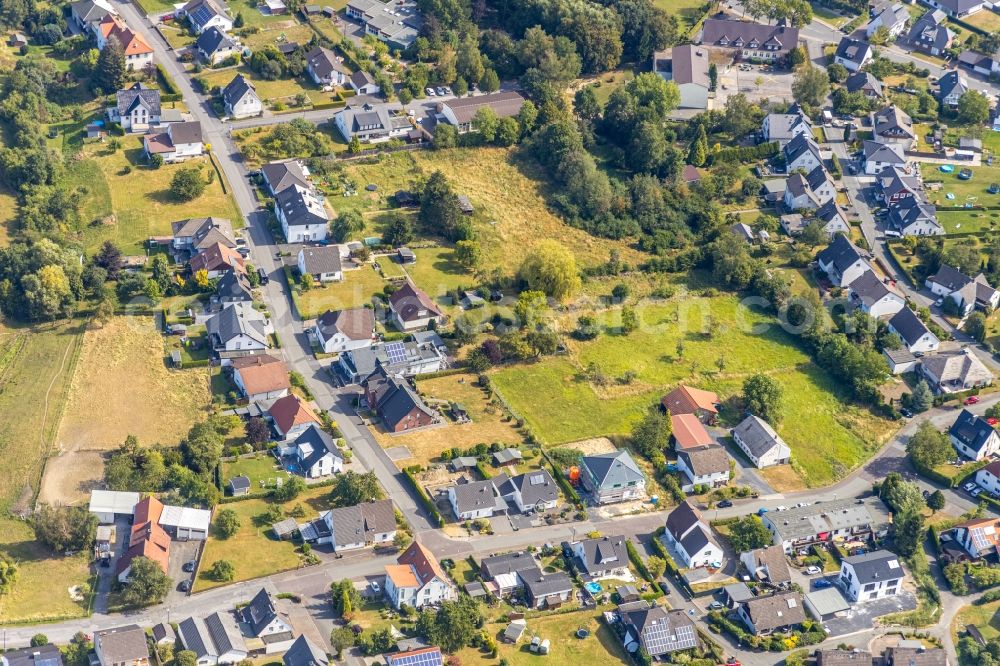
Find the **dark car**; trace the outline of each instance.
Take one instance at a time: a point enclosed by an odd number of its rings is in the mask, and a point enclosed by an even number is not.
[[[196,566],[196,562],[192,560],[192,561],[185,562],[182,566],[182,570],[185,572],[193,572]]]
[[[912,418],[913,414],[911,411],[905,408],[902,408],[899,410],[901,415],[906,418]]]
[[[261,267],[256,270],[260,279],[260,283],[263,285],[269,284],[269,278],[265,270]]]
[[[191,588],[191,584],[190,580],[183,580],[178,586],[178,590],[182,592],[188,592]]]
[[[733,502],[731,500],[725,499],[721,501],[717,504],[718,509],[719,508],[728,508],[733,506]]]

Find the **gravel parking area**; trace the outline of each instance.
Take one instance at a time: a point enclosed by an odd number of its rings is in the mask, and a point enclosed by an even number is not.
[[[904,592],[893,597],[885,598],[854,605],[844,616],[831,619],[824,623],[824,627],[831,637],[842,636],[872,629],[876,618],[896,612],[912,610],[917,607],[917,600],[914,594],[910,592]]]

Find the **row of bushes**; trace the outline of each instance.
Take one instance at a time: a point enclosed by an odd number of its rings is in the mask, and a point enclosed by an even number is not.
[[[779,144],[776,142],[770,142],[751,147],[730,148],[721,150],[708,156],[709,165],[722,162],[737,162],[743,164],[750,163],[776,156],[779,151]]]
[[[553,477],[557,482],[565,495],[579,510],[583,510],[584,506],[582,501],[576,490],[565,477],[557,465],[545,456],[550,463],[552,469]]]
[[[660,591],[660,587],[651,574],[642,558],[637,551],[634,545],[630,539],[625,540],[627,553],[632,564],[640,575],[649,582],[654,592]]]
[[[415,477],[415,472],[422,468],[418,467],[411,467],[404,469],[404,474],[420,498],[425,508],[440,528],[445,526],[445,522],[444,518],[431,498],[423,487]]]

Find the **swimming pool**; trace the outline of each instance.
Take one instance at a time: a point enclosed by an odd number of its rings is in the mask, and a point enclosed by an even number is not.
[[[603,589],[601,585],[596,582],[592,581],[585,584],[585,588],[590,594],[595,595],[601,593]]]
[[[939,168],[940,171],[944,173],[951,173],[955,170],[953,165],[941,165]]]

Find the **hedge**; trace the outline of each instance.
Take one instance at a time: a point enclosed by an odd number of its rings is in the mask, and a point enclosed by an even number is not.
[[[626,538],[625,542],[628,555],[630,560],[640,575],[649,582],[654,591],[659,591],[659,586],[650,573],[646,564],[642,559],[631,540]]]
[[[475,468],[480,475],[485,481],[491,478],[491,475],[487,469],[482,461],[477,461]]]
[[[583,503],[578,493],[563,475],[561,471],[555,463],[551,461],[543,451],[542,455],[548,460],[553,472],[553,476],[568,499],[570,499],[579,509],[583,509]]]
[[[411,467],[403,470],[404,474],[418,495],[425,508],[437,523],[439,527],[444,527],[445,523],[444,518],[431,498],[421,484],[417,480]]]
[[[956,477],[949,477],[936,470],[911,459],[911,462],[917,473],[928,479],[941,484],[948,488],[954,488],[956,485]]]
[[[182,358],[181,367],[185,369],[207,367],[210,365],[210,359],[201,359],[184,362]]]
[[[728,148],[709,155],[709,166],[718,162],[731,162],[748,163],[772,157],[778,154],[780,145],[776,142],[770,142],[751,147]]]
[[[165,92],[168,95],[180,95],[180,92],[173,81],[160,64],[156,64],[156,68],[158,81],[162,88],[161,92]]]

